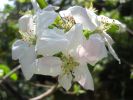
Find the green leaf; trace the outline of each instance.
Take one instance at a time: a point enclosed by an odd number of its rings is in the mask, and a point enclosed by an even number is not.
[[[91,34],[93,34],[93,32],[88,30],[83,30],[83,35],[88,39]]]
[[[85,91],[81,89],[81,88],[78,84],[74,84],[73,90],[74,88],[74,93],[77,95],[85,93]]]
[[[19,78],[18,77],[16,73],[15,73],[11,75],[10,78],[15,81]]]
[[[47,7],[48,3],[44,0],[36,0],[40,7],[42,9],[46,7]]]
[[[8,66],[4,65],[5,64],[0,64],[0,77],[2,77],[7,74],[11,71]],[[9,77],[13,80],[17,80],[18,78],[16,73],[14,73]]]

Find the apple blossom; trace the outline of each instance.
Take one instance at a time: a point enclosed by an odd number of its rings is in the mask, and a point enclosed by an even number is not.
[[[105,46],[106,44],[108,48],[110,53],[114,56],[115,59],[119,61],[120,64],[120,60],[117,55],[113,49],[111,45],[115,42],[113,40],[106,32],[106,26],[107,28],[106,24],[114,24],[119,26],[119,27],[124,29],[126,26],[118,21],[113,19],[111,19],[102,15],[99,16],[95,14],[95,12],[91,9],[81,8],[83,7],[77,6],[73,6],[75,7],[71,7],[68,9],[60,12],[60,14],[63,18],[64,17],[70,16],[74,18],[75,22],[78,23],[82,24],[84,29],[87,29],[94,32],[94,33],[98,33],[104,38],[102,38],[105,43]]]
[[[63,62],[62,68],[62,72],[60,74],[58,78],[59,84],[65,88],[67,90],[69,90],[71,86],[72,82],[72,81],[76,81],[77,82],[86,89],[94,90],[93,81],[91,74],[88,69],[87,64],[86,62],[79,57],[77,50],[79,46],[83,44],[85,38],[84,37],[82,34],[82,25],[78,24],[77,24],[73,26],[66,34],[67,39],[69,40],[69,44],[65,51],[63,51],[64,56],[62,57],[61,58]]]

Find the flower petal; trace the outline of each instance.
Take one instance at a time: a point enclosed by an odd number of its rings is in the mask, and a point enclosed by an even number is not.
[[[38,12],[37,15],[37,35],[39,36],[43,33],[46,28],[47,30],[49,25],[50,26],[54,21],[58,15],[56,12],[52,11],[47,11],[43,10],[42,12]]]
[[[46,75],[55,76],[59,75],[61,71],[61,67],[62,63],[60,59],[57,57],[42,57],[44,58],[39,58],[37,62],[37,65],[35,73],[36,74]]]
[[[102,35],[108,40],[108,41],[111,45],[114,44],[114,40],[105,32],[104,31]]]
[[[17,40],[13,45],[12,50],[12,58],[15,60],[19,59],[19,61],[22,66],[22,68],[21,66],[24,75],[27,80],[29,80],[32,76],[34,72],[34,68],[35,66],[34,62],[36,58],[35,47],[34,46],[30,46],[27,42],[21,40]]]
[[[59,12],[59,13],[61,17],[65,17],[72,16],[71,12],[68,8],[67,10],[63,10]]]
[[[94,30],[98,27],[96,26],[100,26],[99,25],[97,18],[97,15],[93,12],[95,11],[92,11],[88,9],[88,10],[79,6],[75,6],[68,9],[70,10],[72,15],[74,18],[77,24],[78,23],[79,23],[83,25],[84,29]]]
[[[19,61],[22,66],[22,70],[24,75],[27,80],[29,80],[33,75],[35,71],[36,64],[35,63],[36,58],[35,47],[34,46],[30,46],[28,47],[23,51],[21,51],[25,53],[20,57]]]
[[[72,83],[71,85],[72,80],[72,76],[71,73],[67,73],[69,74],[62,74],[58,77],[58,81],[61,86],[68,91],[71,87]]]
[[[121,62],[119,58],[114,50],[106,37],[104,37],[104,39],[106,43],[109,50],[109,51],[113,56],[119,63],[120,65],[121,63]]]
[[[31,34],[35,34],[35,25],[33,20],[33,16],[28,14],[23,16],[19,19],[19,31],[23,33]]]
[[[81,62],[80,65],[80,66],[75,67],[74,71],[73,69],[73,74],[75,77],[75,79],[74,80],[78,82],[82,87],[83,85],[83,88],[91,90],[94,90],[94,86],[92,77],[90,71],[89,71],[86,63]]]
[[[68,41],[63,34],[64,33],[60,34],[59,34],[55,32],[57,31],[53,30],[48,29],[50,30],[45,30],[44,32],[37,41],[37,50],[38,54],[44,55],[45,57],[45,55],[50,56],[54,55],[55,54],[65,50],[67,46],[68,42]]]
[[[107,57],[107,52],[104,41],[103,41],[101,36],[98,34],[94,34],[90,36],[90,37],[86,42],[86,43],[79,48],[78,49],[79,57],[80,55],[81,59],[83,59],[90,64],[93,65],[105,57]]]
[[[83,29],[81,24],[77,24],[73,26],[66,34],[67,39],[69,40],[69,44],[67,50],[68,52],[69,50],[69,54],[72,56],[76,55],[75,56],[77,55],[74,53],[78,53],[76,51],[78,46],[84,43],[85,39],[85,38],[82,33],[82,31]]]
[[[27,42],[20,40],[18,40],[13,44],[12,49],[12,59],[16,60],[20,58],[21,58],[24,53],[23,51],[25,51],[25,48],[26,50],[29,44]]]

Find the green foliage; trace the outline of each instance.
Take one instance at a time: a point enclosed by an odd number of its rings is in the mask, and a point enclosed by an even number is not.
[[[0,77],[2,77],[7,74],[11,71],[8,66],[1,64],[0,65]],[[13,73],[10,77],[11,79],[16,81],[18,78],[16,73]]]
[[[37,2],[39,5],[41,9],[45,8],[48,4],[45,0],[37,0]]]
[[[75,94],[77,95],[85,93],[85,90],[82,90],[80,86],[78,84],[74,84],[73,89]]]

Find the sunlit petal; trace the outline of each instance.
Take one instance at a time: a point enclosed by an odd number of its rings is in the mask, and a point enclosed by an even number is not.
[[[62,74],[58,77],[58,81],[59,83],[64,89],[69,90],[71,88],[72,82],[71,84],[72,80],[72,76],[71,73],[67,73],[69,74]]]
[[[19,19],[19,30],[21,33],[34,34],[35,34],[35,25],[33,21],[33,16],[28,14],[23,16]]]
[[[39,36],[43,33],[45,29],[48,29],[48,25],[49,26],[53,23],[56,18],[58,14],[56,12],[52,11],[42,11],[44,12],[37,13],[37,29],[36,33],[37,31],[37,36]]]
[[[74,18],[77,24],[78,23],[79,23],[83,25],[84,29],[86,29],[95,30],[99,24],[97,20],[97,15],[92,11],[86,9],[79,6],[76,6],[69,8],[71,12],[71,13]]]
[[[63,34],[64,33],[60,34],[56,33],[56,31],[52,30],[45,30],[43,34],[41,36],[37,41],[37,53],[45,56],[46,54],[48,56],[53,55],[60,52],[65,50],[68,44],[68,40],[66,38]]]
[[[37,65],[35,73],[36,74],[46,75],[55,76],[59,75],[61,72],[61,68],[62,64],[61,60],[57,57],[42,57],[44,58],[39,58],[37,62]]]
[[[73,69],[73,73],[75,77],[75,79],[74,80],[78,82],[82,87],[83,85],[83,88],[87,89],[94,90],[94,85],[92,77],[90,71],[89,71],[86,63],[81,62],[80,65],[80,66],[75,67],[74,71]]]

